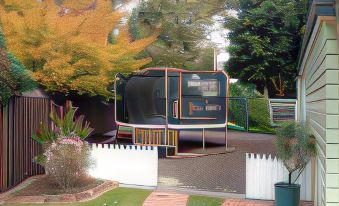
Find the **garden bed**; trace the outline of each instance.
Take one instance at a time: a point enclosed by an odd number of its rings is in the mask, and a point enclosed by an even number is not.
[[[54,183],[46,176],[39,176],[27,186],[14,192],[10,193],[5,197],[3,198],[2,202],[7,203],[45,203],[49,202],[58,203],[66,203],[87,201],[95,198],[112,189],[118,187],[118,183],[111,181],[106,181],[92,178],[88,178],[82,181],[82,184],[70,190],[64,190],[60,188]]]
[[[41,178],[24,188],[16,193],[17,196],[24,196],[45,195],[57,195],[67,193],[72,193],[70,194],[82,192],[96,187],[104,183],[104,180],[97,179],[93,178],[87,178],[81,181],[81,185],[78,186],[69,190],[64,190],[62,189],[49,178],[46,176],[42,176]]]

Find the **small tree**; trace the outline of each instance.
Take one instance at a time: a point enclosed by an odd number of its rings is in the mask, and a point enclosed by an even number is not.
[[[310,134],[310,130],[307,125],[308,124],[303,123],[293,122],[284,123],[283,126],[277,130],[277,140],[276,145],[278,158],[282,160],[289,173],[289,184],[293,183],[292,182],[292,173],[296,171],[299,172],[294,182],[297,180],[311,158],[316,155],[316,141],[313,135]]]

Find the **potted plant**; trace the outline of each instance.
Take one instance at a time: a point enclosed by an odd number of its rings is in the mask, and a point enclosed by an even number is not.
[[[280,182],[275,184],[275,200],[277,206],[299,206],[300,198],[300,184],[296,184],[296,182],[303,171],[312,157],[316,156],[316,141],[313,135],[310,134],[310,130],[306,124],[307,123],[289,122],[282,125],[277,131],[277,140],[276,145],[278,158],[282,161],[289,173],[288,178],[288,182]],[[296,172],[296,175],[293,181],[292,178],[292,174]]]

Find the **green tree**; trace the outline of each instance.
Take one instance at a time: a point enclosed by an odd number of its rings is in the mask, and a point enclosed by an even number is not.
[[[213,55],[210,50],[206,49],[211,44],[206,38],[207,33],[205,29],[213,23],[211,17],[216,14],[221,15],[226,11],[226,0],[150,0],[148,1],[143,1],[137,10],[134,11],[130,20],[130,30],[135,39],[141,38],[156,29],[161,29],[161,33],[157,41],[147,47],[145,55],[149,55],[154,60],[148,66],[167,66],[191,69],[201,69],[202,65],[208,66],[213,65],[213,58],[207,59]],[[210,67],[202,69],[212,69]]]
[[[261,92],[265,93],[267,87],[270,96],[283,96],[294,91],[294,78],[297,73],[296,67],[299,48],[305,22],[306,4],[304,0],[239,0],[237,7],[233,7],[237,12],[237,16],[227,16],[225,24],[230,31],[229,35],[230,45],[228,48],[230,54],[230,58],[228,62],[225,66],[229,74],[233,77],[241,79],[243,82],[254,83]]]

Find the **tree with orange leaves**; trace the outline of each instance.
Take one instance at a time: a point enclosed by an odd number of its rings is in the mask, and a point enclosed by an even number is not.
[[[0,4],[0,22],[7,40],[8,49],[24,64],[26,68],[32,71],[33,76],[47,91],[68,93],[74,92],[91,96],[100,95],[110,99],[113,93],[107,88],[112,84],[114,75],[118,72],[127,73],[137,70],[152,60],[148,58],[138,59],[135,57],[147,46],[156,40],[158,34],[132,42],[128,29],[123,25],[119,27],[119,34],[114,37],[112,30],[117,27],[124,14],[112,11],[111,0],[65,0],[62,5],[55,4],[54,0],[39,1],[35,0],[3,0]],[[115,41],[108,41],[113,37]]]

